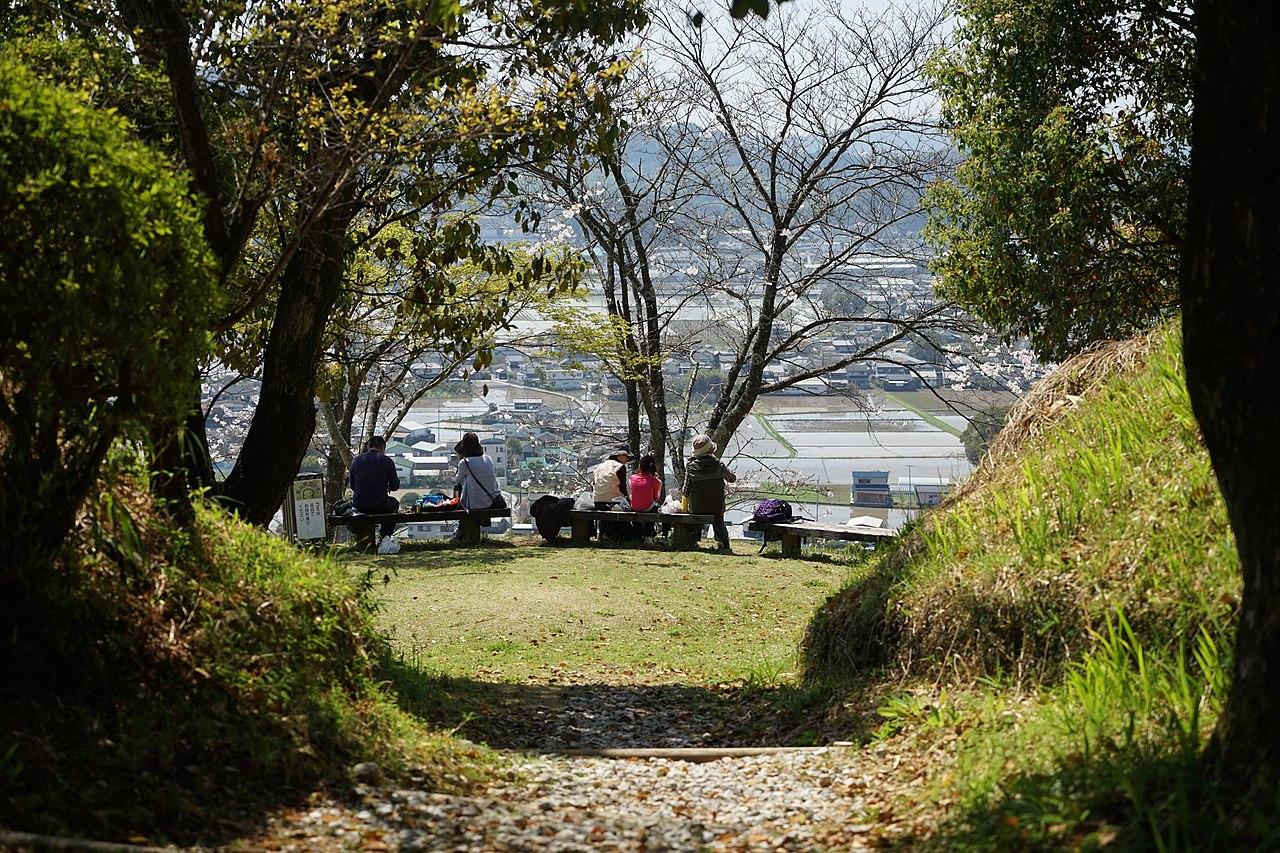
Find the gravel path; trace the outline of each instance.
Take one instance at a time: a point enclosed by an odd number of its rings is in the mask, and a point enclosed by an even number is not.
[[[289,850],[612,851],[868,849],[895,833],[886,797],[902,785],[897,760],[884,745],[871,750],[834,748],[824,752],[784,753],[695,763],[662,759],[613,759],[543,756],[514,752],[507,777],[478,798],[357,785],[349,799],[324,801],[307,810],[276,816],[261,847]],[[682,686],[671,685],[672,690],[600,684],[599,689],[574,689],[557,708],[529,708],[531,724],[511,739],[526,749],[705,745],[716,742],[723,711],[707,703],[679,704]]]
[[[870,785],[836,757],[837,750],[829,754],[783,754],[695,763],[674,761],[541,758],[520,763],[512,770],[517,776],[491,792],[491,798],[454,797],[409,790],[389,791],[358,785],[355,803],[328,802],[307,812],[282,818],[271,833],[281,850],[334,850],[338,849],[496,851],[811,850],[817,848],[864,849],[873,840],[871,824],[863,823]]]

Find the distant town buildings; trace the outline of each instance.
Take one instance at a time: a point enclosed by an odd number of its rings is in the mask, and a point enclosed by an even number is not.
[[[893,501],[889,486],[889,471],[853,471],[851,475],[851,495],[850,502],[852,506],[873,507],[893,507]]]
[[[899,507],[909,509],[927,508],[939,505],[954,484],[949,477],[912,476],[898,477],[895,481],[895,488],[891,488],[889,472],[876,470],[856,470],[851,473],[850,506],[855,507],[878,508]]]
[[[414,382],[437,377],[451,382],[485,376],[505,384],[505,393],[478,413],[473,402],[439,401],[437,420],[429,426],[418,409],[392,429],[387,449],[406,488],[450,490],[457,462],[452,446],[459,422],[478,433],[504,487],[568,491],[611,435],[621,433],[616,407],[624,397],[624,387],[595,355],[569,351],[555,338],[534,336],[523,347],[499,346],[483,375],[460,369],[455,375],[442,376],[453,360],[444,353],[429,354],[411,366]],[[942,328],[880,346],[894,326],[865,319],[832,324],[827,337],[794,347],[764,369],[766,385],[783,384],[777,395],[847,398],[850,410],[861,407],[878,391],[906,393],[927,390],[1021,392],[1045,371],[1024,345],[1004,346],[979,335]],[[866,318],[938,309],[938,316],[953,316],[937,306],[930,275],[923,266],[909,259],[871,256],[851,259],[846,282],[819,295],[826,309]],[[218,477],[229,473],[257,402],[257,382],[227,376],[209,378],[204,387],[210,450]],[[734,342],[706,333],[688,340],[661,365],[672,389],[683,388],[696,375],[695,388],[712,394],[739,355]],[[851,503],[879,510],[910,503],[927,507],[940,501],[951,483],[899,478],[891,487],[887,471],[852,471]],[[698,279],[698,255],[683,249],[661,249],[654,258],[660,296],[677,302]],[[805,327],[806,317],[788,315],[777,322],[772,338],[780,344]],[[321,433],[303,468],[323,468],[328,436]],[[596,305],[601,298],[598,288],[588,294],[588,305]],[[602,407],[614,405],[609,418],[601,417]],[[840,403],[827,402],[823,408],[836,412]]]

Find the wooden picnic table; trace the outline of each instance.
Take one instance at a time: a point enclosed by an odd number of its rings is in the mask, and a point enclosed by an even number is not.
[[[790,522],[763,522],[754,520],[746,523],[745,530],[781,537],[782,555],[789,557],[800,557],[802,541],[806,538],[822,538],[875,543],[887,541],[897,537],[895,531],[877,527],[824,524],[802,520]]]
[[[445,511],[380,513],[326,516],[330,526],[350,526],[359,544],[373,537],[377,526],[386,523],[402,524],[454,520],[459,521],[462,543],[467,544],[477,544],[481,539],[482,528],[488,526],[493,518],[510,517],[511,513],[509,508],[498,509],[468,510],[461,509]]]
[[[568,513],[572,534],[572,542],[579,545],[588,543],[594,533],[596,521],[637,521],[672,525],[672,543],[675,548],[686,549],[696,547],[704,527],[713,521],[713,515],[683,513],[635,512],[621,510],[573,510]]]

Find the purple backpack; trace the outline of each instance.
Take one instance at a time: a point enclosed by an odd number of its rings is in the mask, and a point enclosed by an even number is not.
[[[775,499],[768,499],[758,503],[752,515],[753,521],[780,523],[791,522],[795,517],[791,505],[786,501]]]

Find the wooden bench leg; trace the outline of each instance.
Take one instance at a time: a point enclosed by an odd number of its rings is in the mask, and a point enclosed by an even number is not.
[[[594,530],[594,521],[588,518],[571,518],[571,540],[574,545],[582,545],[587,544],[590,540]]]
[[[783,533],[781,543],[781,553],[785,557],[797,558],[801,556],[801,549],[802,539],[799,535],[790,533]]]
[[[689,524],[673,524],[672,543],[674,548],[684,550],[695,548],[700,538],[701,526],[697,526]]]
[[[475,545],[480,543],[482,530],[480,519],[468,517],[459,520],[459,526],[462,544],[469,545]]]
[[[376,549],[378,542],[376,536],[377,526],[370,524],[354,524],[349,527],[358,548],[362,550],[372,550]]]

